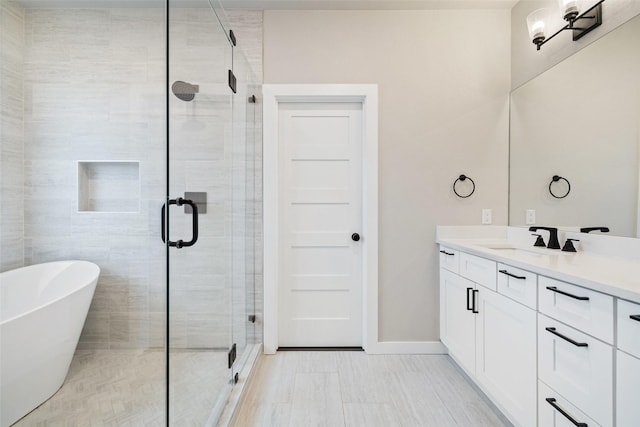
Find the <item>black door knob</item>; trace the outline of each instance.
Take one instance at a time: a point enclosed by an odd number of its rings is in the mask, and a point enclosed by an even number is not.
[[[360,240],[360,235],[357,233],[353,233],[351,237],[353,241],[357,241],[356,242]]]

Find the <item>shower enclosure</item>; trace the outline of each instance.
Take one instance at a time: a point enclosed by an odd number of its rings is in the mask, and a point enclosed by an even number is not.
[[[0,180],[0,271],[51,261],[76,259],[92,261],[101,268],[101,274],[65,385],[50,399],[14,425],[33,425],[44,421],[69,425],[216,425],[234,387],[238,372],[249,363],[260,341],[260,266],[261,125],[260,85],[240,47],[242,31],[235,30],[217,0],[150,0],[142,2],[77,0],[70,9],[68,1],[0,0]]]

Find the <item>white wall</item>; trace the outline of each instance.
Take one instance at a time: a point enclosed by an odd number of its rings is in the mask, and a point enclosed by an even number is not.
[[[379,85],[379,189],[380,241],[379,274],[380,283],[379,332],[381,341],[438,341],[438,257],[434,241],[436,224],[480,224],[482,207],[493,209],[494,224],[507,224],[508,122],[510,12],[506,10],[424,10],[420,11],[264,11],[264,83],[375,83]],[[463,200],[454,196],[450,186],[461,172],[475,179],[477,188],[474,196]]]
[[[536,9],[545,8],[550,8],[555,11],[559,9],[557,0],[521,0],[511,10],[511,72],[512,88],[517,88],[527,81],[548,69],[640,13],[640,0],[606,0],[603,4],[603,24],[582,38],[574,42],[571,37],[571,33],[566,31],[544,45],[539,52],[529,38],[526,21],[527,15]],[[589,0],[588,4],[594,4],[596,0]]]

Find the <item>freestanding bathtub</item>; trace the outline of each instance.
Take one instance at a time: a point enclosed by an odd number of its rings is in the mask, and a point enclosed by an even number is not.
[[[30,266],[0,273],[0,427],[6,427],[18,420],[52,396],[62,385],[66,376],[82,330],[98,279],[100,271],[98,265],[85,261],[59,261]]]

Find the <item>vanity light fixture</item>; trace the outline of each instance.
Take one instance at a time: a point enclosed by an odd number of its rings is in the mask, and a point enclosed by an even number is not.
[[[561,16],[568,23],[547,38],[548,28],[552,23],[552,15],[550,9],[538,9],[527,16],[527,24],[530,38],[536,46],[537,50],[540,50],[541,46],[563,31],[568,30],[572,31],[572,39],[576,41],[594,29],[602,24],[602,4],[605,0],[601,0],[580,14],[580,0],[558,0]]]

